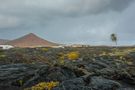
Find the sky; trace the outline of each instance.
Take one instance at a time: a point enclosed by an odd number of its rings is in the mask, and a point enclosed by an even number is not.
[[[117,35],[118,39],[118,44],[121,45],[135,45],[135,9],[135,0],[0,0],[0,39],[11,39],[9,40],[15,39],[29,33],[34,33],[43,38],[47,40],[53,41],[58,43],[69,44],[75,44],[73,43],[80,44],[101,45],[112,45],[113,43],[110,38],[110,34],[114,33]]]

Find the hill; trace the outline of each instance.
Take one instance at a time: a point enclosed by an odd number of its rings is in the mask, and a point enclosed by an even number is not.
[[[47,47],[58,46],[59,44],[54,43],[43,39],[32,33],[31,33],[29,34],[28,34],[24,36],[14,40],[8,42],[5,44],[11,45],[15,47],[19,47],[23,48],[27,47],[31,48],[38,47]]]

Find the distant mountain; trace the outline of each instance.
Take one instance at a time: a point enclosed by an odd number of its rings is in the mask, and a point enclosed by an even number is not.
[[[24,36],[14,40],[8,42],[5,44],[11,45],[15,47],[22,47],[20,48],[27,47],[31,47],[29,48],[38,47],[47,47],[58,46],[59,44],[54,43],[43,39],[32,33],[28,34]]]
[[[10,40],[0,39],[0,45],[3,44],[4,44]]]

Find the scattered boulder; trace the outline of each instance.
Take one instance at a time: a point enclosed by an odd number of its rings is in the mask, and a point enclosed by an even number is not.
[[[74,78],[76,79],[67,80],[62,82],[59,87],[54,88],[53,90],[91,90],[91,87],[87,86],[86,85],[85,80],[84,82],[83,78]]]
[[[115,81],[106,79],[102,77],[93,77],[92,76],[91,81],[89,85],[91,86],[93,90],[116,90],[121,87],[120,83],[119,83]]]
[[[19,87],[25,83],[27,82],[27,80],[34,76],[34,74],[37,68],[39,68],[39,67],[34,65],[20,64],[11,64],[9,65],[4,65],[0,66],[0,87],[4,87],[9,88],[7,87],[12,88]]]

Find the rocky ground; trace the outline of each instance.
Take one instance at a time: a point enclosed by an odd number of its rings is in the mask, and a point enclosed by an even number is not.
[[[52,88],[50,89],[53,90],[135,90],[135,49],[133,46],[132,48],[126,47],[120,48],[98,47],[88,47],[86,48],[74,48],[56,49],[46,48],[24,49],[19,49],[19,48],[7,50],[0,50],[0,90],[46,90],[47,88],[34,89],[30,87],[32,87],[42,82],[59,82],[59,84]],[[77,52],[78,55],[70,55],[73,56],[69,58],[68,54],[74,54],[70,52]]]

